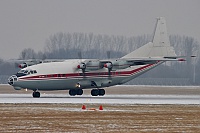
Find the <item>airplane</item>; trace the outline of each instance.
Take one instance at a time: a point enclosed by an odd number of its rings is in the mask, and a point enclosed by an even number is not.
[[[28,62],[20,64],[21,70],[16,74],[9,77],[8,82],[15,90],[19,90],[23,89],[34,90],[32,95],[35,99],[40,97],[40,91],[66,90],[69,90],[69,96],[82,95],[83,93],[83,89],[91,89],[91,96],[104,96],[106,91],[102,88],[116,85],[120,85],[125,83],[154,68],[167,61],[185,61],[185,59],[180,56],[176,56],[174,49],[170,44],[166,26],[166,21],[164,17],[158,17],[157,20],[154,33],[153,40],[132,52],[120,58],[114,59],[80,59],[58,60],[42,62],[43,61],[35,62]]]

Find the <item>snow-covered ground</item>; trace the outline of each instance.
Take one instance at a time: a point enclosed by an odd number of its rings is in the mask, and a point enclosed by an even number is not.
[[[106,95],[102,97],[93,97],[89,95],[75,96],[69,96],[65,94],[41,94],[41,98],[34,98],[29,94],[0,94],[0,103],[92,103],[111,104],[200,104],[200,95]]]

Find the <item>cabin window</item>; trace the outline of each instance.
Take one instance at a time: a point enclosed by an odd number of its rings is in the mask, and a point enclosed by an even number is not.
[[[28,70],[25,70],[24,73],[27,74],[28,74]]]

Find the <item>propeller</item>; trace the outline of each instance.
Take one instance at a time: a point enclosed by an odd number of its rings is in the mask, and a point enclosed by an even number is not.
[[[103,65],[105,66],[103,67],[108,68],[108,73],[110,77],[113,65],[111,62],[109,62]],[[110,59],[111,57],[111,51],[107,51],[107,58]]]
[[[77,66],[78,69],[82,69],[82,71],[83,75],[84,75],[86,67],[86,64],[82,62]]]
[[[85,74],[86,65],[83,61],[82,63],[82,52],[80,50],[78,53],[78,57],[80,61],[79,66],[78,64],[76,68],[75,69],[75,70],[80,69],[82,69],[83,77]]]
[[[109,63],[105,63],[104,66],[106,68],[108,68],[108,74],[111,75],[111,73],[113,65],[111,62],[107,62]]]

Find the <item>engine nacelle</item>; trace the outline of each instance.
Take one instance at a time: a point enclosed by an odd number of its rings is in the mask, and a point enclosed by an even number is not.
[[[21,68],[26,68],[28,65],[25,63],[21,63],[23,64],[19,64],[18,67]]]
[[[100,65],[100,64],[99,60],[90,60],[90,61],[86,63],[86,70],[90,70],[88,71],[93,70],[98,70],[102,68]]]
[[[117,59],[117,60],[112,61],[112,70],[123,69],[125,69],[131,66],[131,63],[126,61],[126,60],[121,59]]]
[[[110,69],[112,69],[113,66],[112,63],[107,63],[103,65],[105,66],[103,67]]]
[[[26,68],[26,67],[38,64],[42,63],[42,61],[25,61],[27,62],[23,62],[23,63],[18,65],[19,68]]]
[[[85,69],[86,67],[87,66],[83,63],[80,64],[76,67],[79,69]]]
[[[102,68],[100,64],[99,60],[90,60],[90,61],[82,63],[77,66],[78,69],[85,69],[87,71],[98,70]]]

